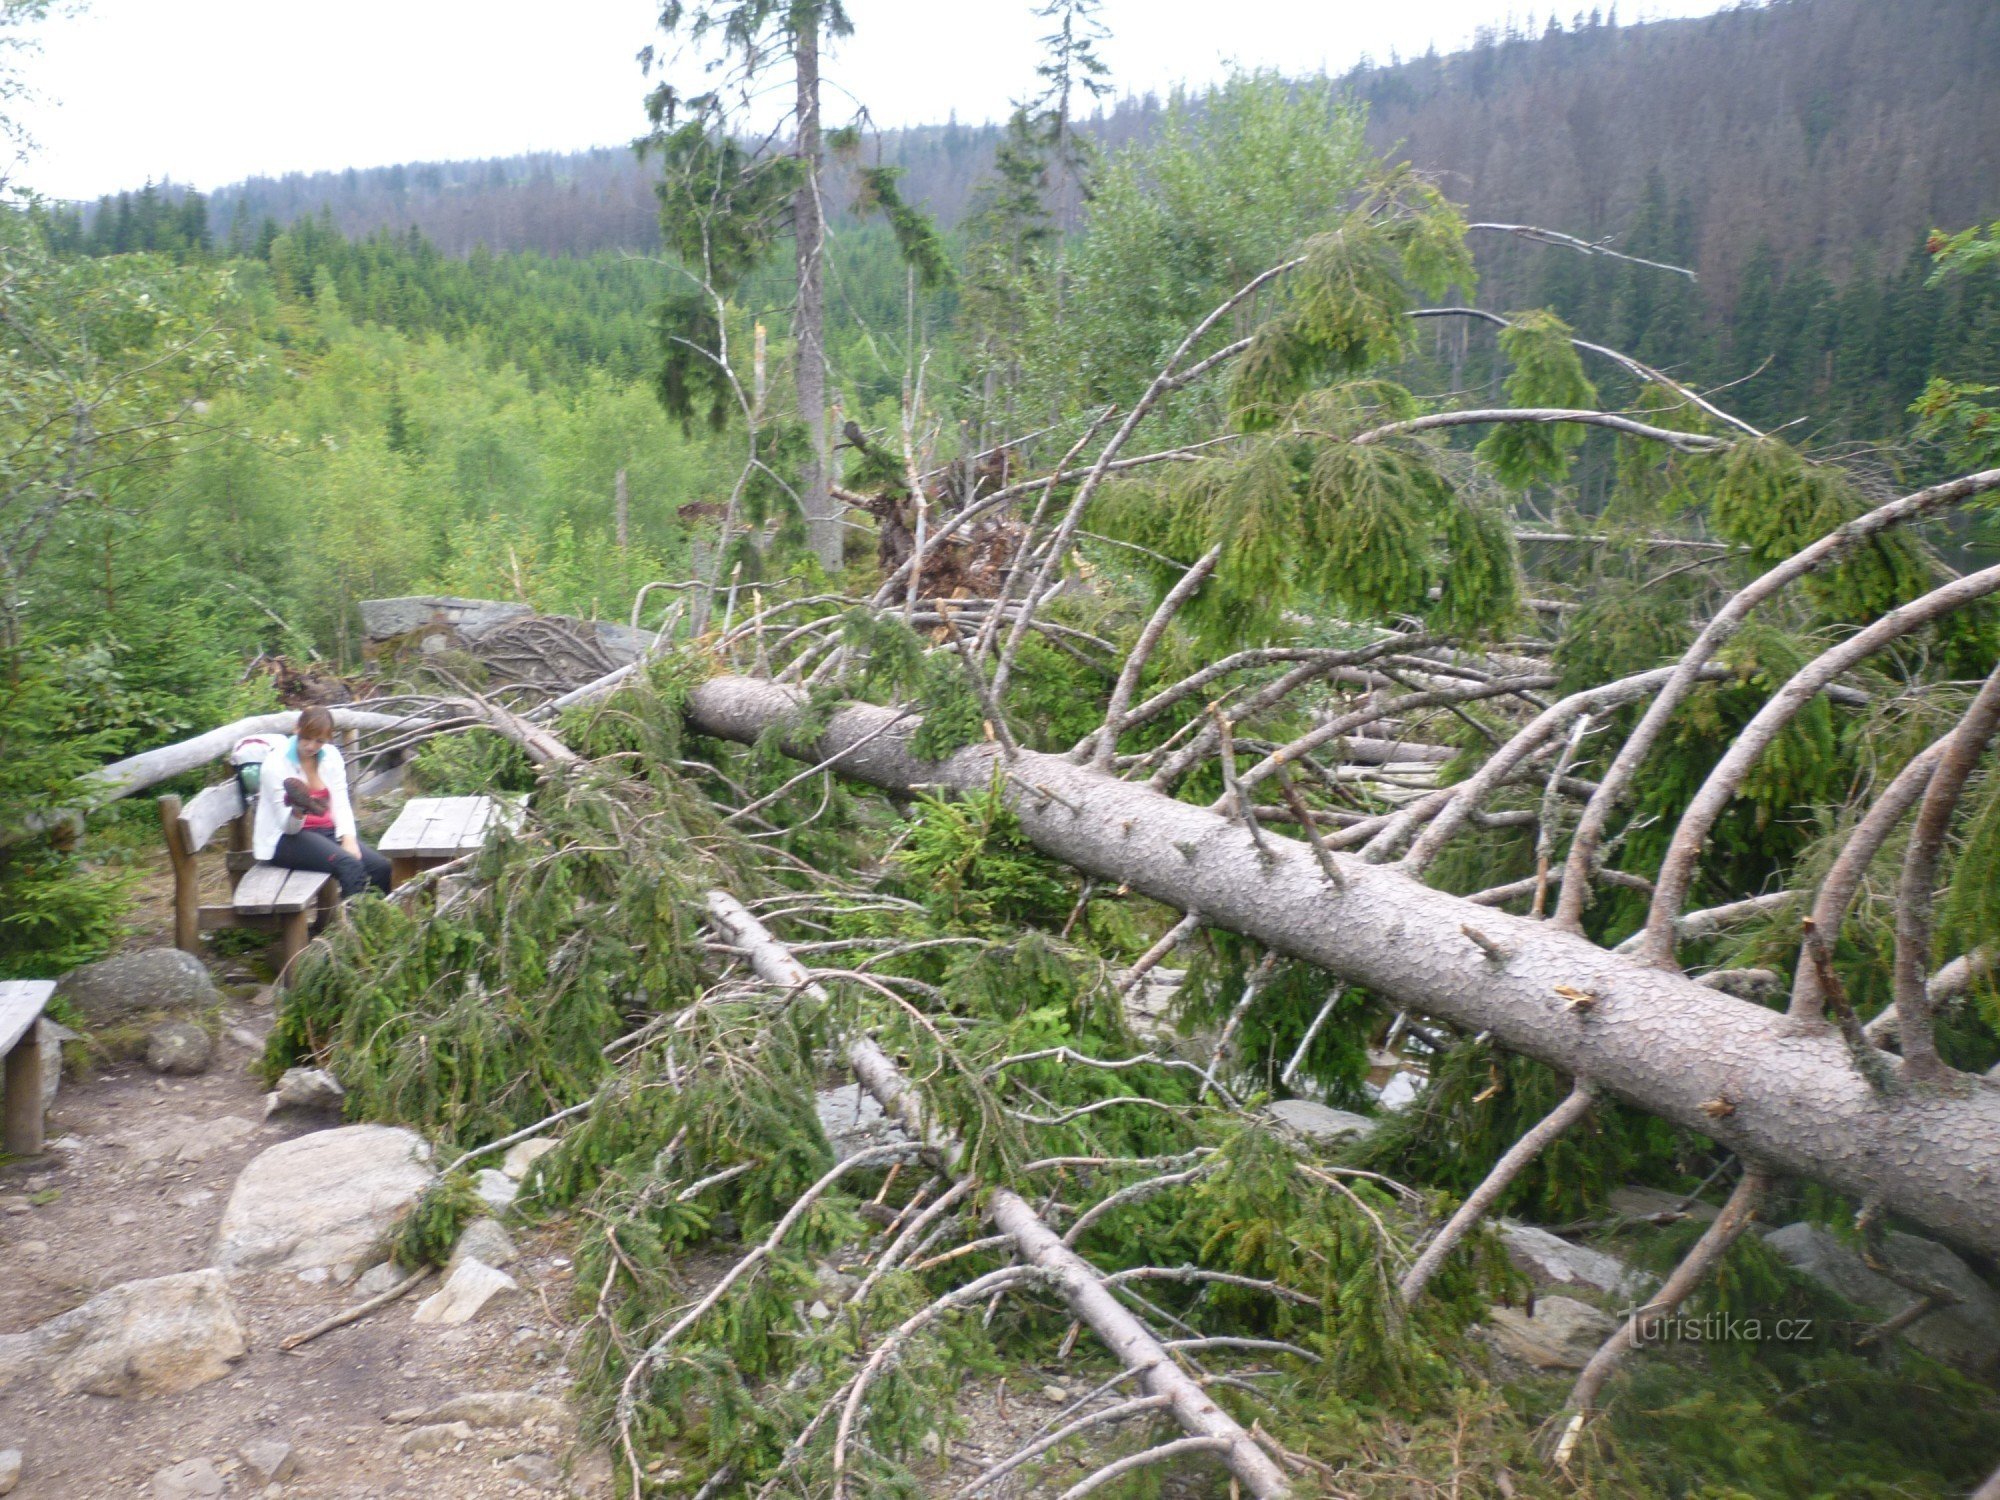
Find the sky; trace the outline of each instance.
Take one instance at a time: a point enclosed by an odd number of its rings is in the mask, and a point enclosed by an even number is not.
[[[37,28],[41,52],[19,60],[32,97],[11,106],[38,146],[15,180],[55,198],[90,198],[166,178],[207,190],[250,176],[625,144],[645,128],[640,102],[647,88],[635,54],[653,40],[659,0],[352,0],[310,7],[295,0],[96,0]],[[1362,58],[1458,49],[1482,26],[1534,25],[1553,10],[1566,17],[1589,5],[1462,0],[1104,0],[1101,13],[1112,34],[1101,49],[1118,92],[1164,92],[1177,84],[1207,85],[1237,67],[1340,72]],[[826,78],[883,126],[1005,118],[1011,98],[1030,92],[1044,23],[1035,17],[1036,0],[847,0],[856,31],[827,59]],[[1715,12],[1723,0],[1626,0],[1616,8],[1621,22]],[[826,105],[830,120],[849,112],[834,94]]]

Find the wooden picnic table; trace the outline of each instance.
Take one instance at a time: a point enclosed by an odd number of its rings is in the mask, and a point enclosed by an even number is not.
[[[36,1155],[43,1147],[42,1065],[39,1021],[55,986],[54,981],[36,980],[0,980],[0,1053],[4,1053],[4,1148],[10,1154],[20,1156]]]
[[[404,807],[376,847],[390,860],[392,889],[424,869],[449,862],[477,850],[496,821],[511,824],[519,813],[518,807],[486,796],[412,798]]]

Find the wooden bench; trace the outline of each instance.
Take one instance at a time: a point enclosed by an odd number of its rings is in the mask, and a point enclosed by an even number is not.
[[[235,778],[206,788],[185,804],[175,795],[159,798],[160,814],[175,881],[175,946],[199,957],[199,933],[233,926],[274,931],[281,937],[281,969],[305,946],[314,909],[331,912],[337,901],[338,887],[330,874],[290,870],[256,861],[251,851],[251,812]],[[223,831],[228,837],[227,865],[234,893],[228,906],[201,906],[196,857]]]
[[[14,1156],[39,1154],[45,1145],[42,1094],[41,1016],[56,983],[48,980],[0,980],[0,1053],[4,1053],[4,1149]]]

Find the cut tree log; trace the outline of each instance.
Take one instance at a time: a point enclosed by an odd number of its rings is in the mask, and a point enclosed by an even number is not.
[[[1100,1274],[1070,1248],[1017,1193],[996,1186],[987,1200],[987,1213],[997,1229],[1012,1239],[1020,1259],[1044,1271],[1072,1310],[1140,1380],[1147,1394],[1166,1398],[1168,1410],[1192,1437],[1209,1442],[1246,1491],[1261,1500],[1290,1494],[1285,1477],[1265,1450],[1178,1365],[1171,1354],[1117,1299]],[[847,1059],[856,1077],[884,1109],[934,1152],[946,1173],[963,1176],[964,1145],[925,1117],[916,1093],[895,1063],[869,1038],[858,1034],[847,1043]],[[708,896],[710,919],[747,958],[758,975],[771,984],[815,994],[825,1005],[831,1003],[793,954],[732,896],[713,890]]]
[[[1433,890],[1392,869],[1340,857],[1341,884],[1331,884],[1306,843],[1267,836],[1262,856],[1250,831],[1225,817],[1051,755],[974,744],[937,763],[917,758],[908,746],[920,720],[883,727],[895,710],[859,704],[837,712],[814,744],[787,744],[787,753],[814,764],[839,753],[839,774],[893,793],[944,787],[975,794],[999,783],[1027,838],[1052,857],[1318,965],[1396,1004],[1481,1034],[1781,1173],[1802,1176],[1900,1212],[1946,1239],[1979,1251],[2000,1252],[2000,1091],[1968,1076],[1938,1087],[1897,1077],[1880,1092],[1856,1071],[1832,1028],[1800,1028],[1795,1020],[1591,944],[1582,936]],[[800,692],[763,679],[719,675],[693,689],[685,711],[693,729],[746,744],[798,712]],[[1491,940],[1481,947],[1463,936],[1469,924]]]
[[[257,734],[291,733],[297,723],[297,710],[248,717],[174,744],[149,750],[108,764],[78,779],[82,794],[78,807],[35,814],[15,829],[0,829],[0,848],[37,835],[93,809],[224,758],[241,739]],[[337,728],[345,730],[386,730],[409,727],[409,718],[343,706],[331,708]]]

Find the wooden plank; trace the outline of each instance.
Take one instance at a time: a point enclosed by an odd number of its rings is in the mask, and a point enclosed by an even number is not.
[[[233,779],[207,787],[184,805],[179,816],[187,852],[193,853],[205,848],[215,834],[243,815],[244,799],[238,782]]]
[[[333,880],[328,873],[292,870],[287,872],[287,877],[272,908],[276,913],[287,914],[304,910],[316,903],[323,888]]]
[[[459,805],[452,809],[454,816],[448,826],[449,851],[453,857],[477,848],[483,840],[485,822],[491,807],[491,799],[483,797],[458,798]]]
[[[391,855],[412,852],[434,814],[435,806],[444,799],[432,798],[414,798],[406,803],[378,844],[380,851]]]
[[[38,1020],[55,988],[55,980],[11,980],[0,982],[0,1053],[13,1048]]]
[[[273,865],[260,864],[253,867],[238,884],[233,895],[232,904],[238,912],[249,914],[269,914],[274,912],[287,877],[291,872]]]
[[[453,858],[464,851],[464,829],[481,798],[450,798],[439,799],[423,829],[405,852],[424,858]]]

